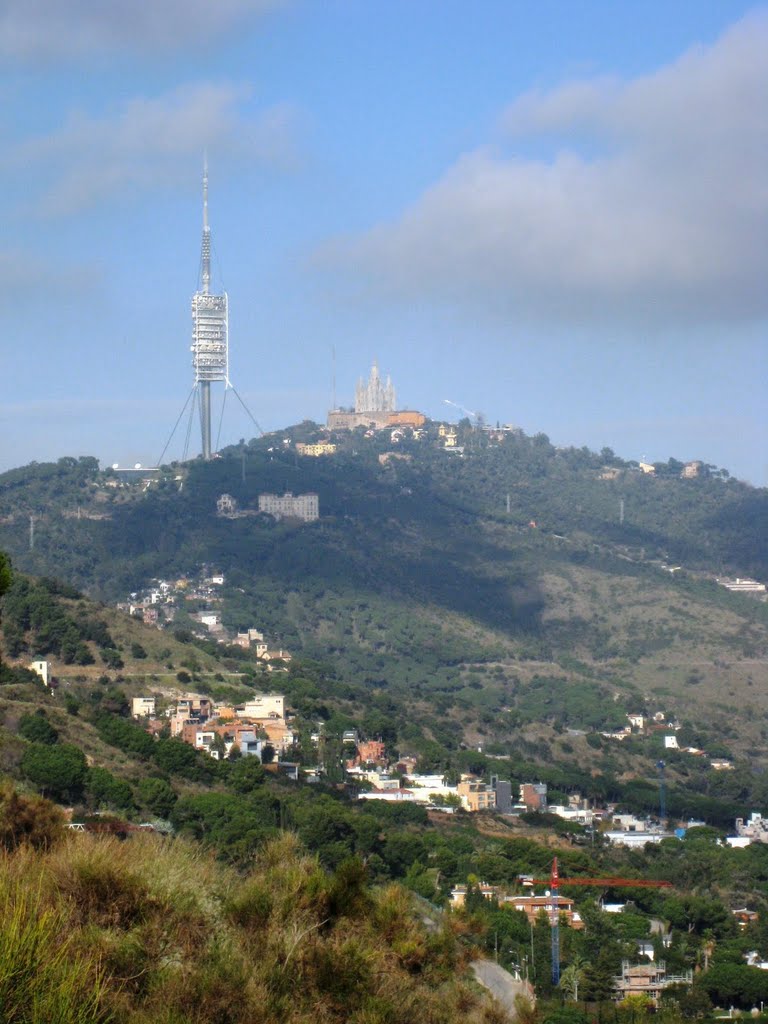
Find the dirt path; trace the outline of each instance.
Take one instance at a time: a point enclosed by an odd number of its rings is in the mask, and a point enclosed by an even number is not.
[[[515,997],[520,994],[531,998],[532,994],[530,987],[526,982],[517,979],[502,967],[489,960],[474,960],[472,965],[477,981],[489,990],[494,997],[510,1015],[513,1021],[516,1017],[514,1001]]]

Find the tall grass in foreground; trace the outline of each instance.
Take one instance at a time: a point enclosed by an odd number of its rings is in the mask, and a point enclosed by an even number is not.
[[[74,950],[71,936],[66,933],[66,916],[60,909],[45,905],[41,890],[41,877],[28,879],[10,877],[4,862],[0,867],[0,905],[2,909],[0,920],[0,1019],[6,1024],[94,1024],[108,1018],[103,1001],[103,982],[97,961]]]
[[[0,934],[0,1020],[7,1024],[249,1024],[459,1024],[496,1024],[506,1019],[466,977],[466,950],[449,926],[430,934],[415,916],[409,894],[398,885],[370,889],[362,863],[350,860],[330,875],[301,850],[294,836],[285,834],[263,849],[244,877],[217,862],[198,845],[143,835],[125,842],[103,836],[71,835],[50,849],[25,846],[0,855],[0,900],[4,909]]]

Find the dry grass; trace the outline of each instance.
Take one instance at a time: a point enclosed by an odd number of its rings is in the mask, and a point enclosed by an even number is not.
[[[142,836],[123,842],[110,837],[70,835],[52,849],[35,849],[27,844],[0,856],[0,896],[6,909],[0,939],[0,996],[4,1021],[37,1024],[95,1024],[108,1021],[130,1024],[361,1024],[488,1024],[497,1012],[465,977],[465,948],[449,927],[432,935],[414,915],[410,895],[399,886],[369,889],[361,865],[351,861],[331,876],[301,850],[294,836],[285,834],[264,849],[246,878],[224,868],[194,844]]]

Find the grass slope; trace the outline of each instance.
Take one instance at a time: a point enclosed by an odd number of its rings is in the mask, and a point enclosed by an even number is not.
[[[409,894],[398,886],[370,889],[361,863],[351,861],[329,875],[299,849],[293,836],[285,835],[263,849],[247,875],[236,875],[190,843],[141,837],[123,843],[104,837],[74,836],[45,851],[25,846],[0,856],[0,891],[5,909],[0,926],[0,1001],[7,1024],[92,1024],[109,1021],[131,1024],[213,1024],[334,1024],[407,1024],[417,1019],[427,1024],[502,1022],[506,1019],[467,979],[466,952],[448,926],[432,934],[415,918]]]

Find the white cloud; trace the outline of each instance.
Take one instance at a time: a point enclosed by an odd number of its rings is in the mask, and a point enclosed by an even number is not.
[[[0,0],[0,54],[6,57],[24,60],[65,58],[102,57],[111,52],[126,50],[147,53],[203,43],[224,33],[247,19],[262,15],[283,4],[285,0]]]
[[[746,319],[768,314],[765,278],[768,261],[768,123],[764,115],[768,88],[768,17],[757,14],[742,20],[710,47],[698,46],[657,72],[628,81],[607,78],[567,83],[549,92],[521,95],[501,117],[501,144],[465,154],[394,223],[380,225],[361,237],[341,240],[328,247],[321,259],[366,273],[372,288],[411,300],[424,298],[542,319],[594,322],[631,318],[635,322],[695,322],[714,318]],[[515,156],[514,147],[547,155]]]
[[[60,128],[44,136],[29,139],[9,148],[2,163],[15,174],[24,174],[37,198],[32,202],[38,213],[58,215],[75,212],[111,196],[134,193],[144,188],[175,184],[186,179],[190,162],[200,160],[204,147],[209,147],[218,162],[247,160],[253,166],[289,167],[295,160],[294,133],[295,112],[288,104],[257,111],[250,109],[250,87],[227,83],[200,83],[185,85],[157,97],[135,97],[107,116],[95,117],[81,111],[71,113]]]

